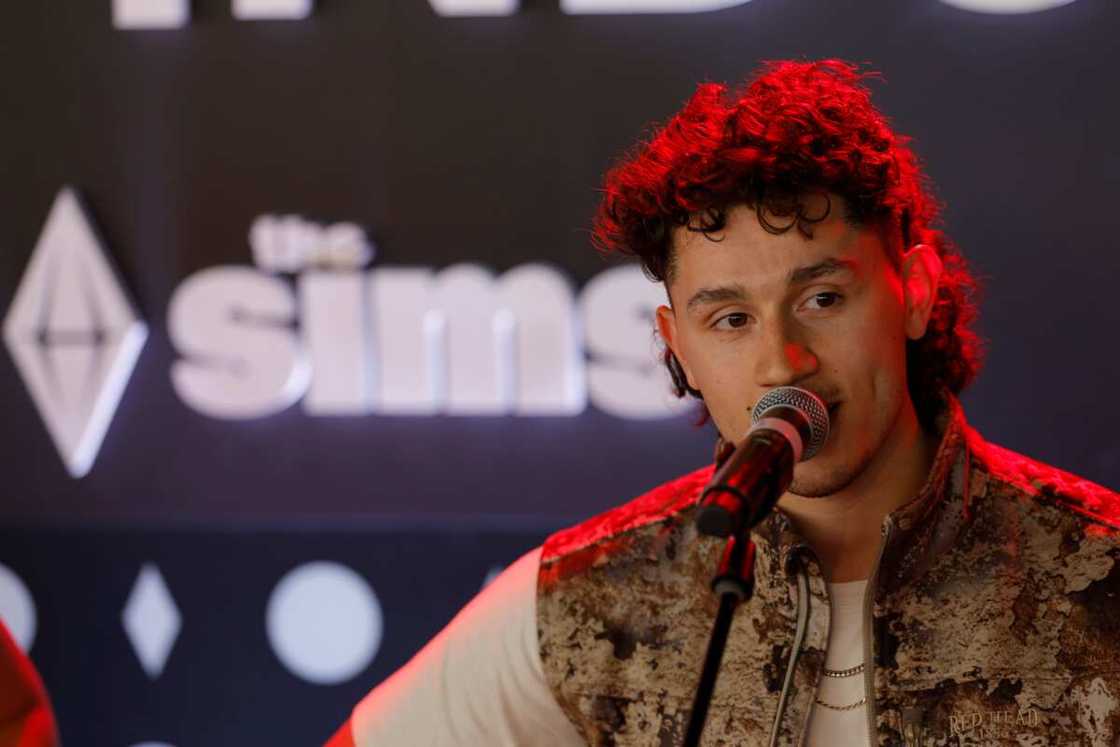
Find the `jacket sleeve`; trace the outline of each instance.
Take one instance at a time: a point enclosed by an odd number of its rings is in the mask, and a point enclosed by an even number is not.
[[[349,722],[356,747],[447,745],[510,745],[547,744],[565,747],[585,744],[552,696],[541,666],[536,619],[536,584],[541,551],[538,547],[515,562],[483,590],[407,664],[368,694],[355,708]]]
[[[59,743],[55,723],[45,689],[32,663],[18,647],[0,620],[0,744],[9,747],[56,747]]]

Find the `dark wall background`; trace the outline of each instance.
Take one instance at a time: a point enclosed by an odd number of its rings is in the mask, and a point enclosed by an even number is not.
[[[590,249],[587,231],[603,169],[656,121],[671,116],[700,80],[739,81],[764,58],[837,56],[869,63],[886,74],[874,95],[900,131],[911,134],[944,203],[946,227],[987,282],[980,329],[990,341],[987,369],[964,400],[972,423],[994,441],[1110,486],[1120,485],[1120,439],[1113,424],[1120,305],[1116,305],[1120,105],[1115,94],[1120,6],[1106,0],[1082,0],[1038,14],[990,15],[959,10],[934,0],[757,0],[712,14],[566,17],[550,1],[528,0],[520,13],[506,18],[441,18],[422,0],[321,0],[310,18],[300,22],[236,22],[224,1],[195,0],[191,25],[172,31],[115,31],[108,1],[10,3],[0,20],[0,309],[7,310],[55,194],[66,183],[79,188],[151,332],[90,475],[69,478],[8,354],[0,355],[1,441],[9,465],[0,499],[0,560],[25,580],[39,608],[39,632],[32,652],[54,694],[67,743],[119,745],[159,738],[179,745],[308,743],[324,737],[357,697],[401,662],[475,590],[486,567],[508,561],[556,527],[610,506],[708,459],[711,435],[683,418],[631,422],[590,409],[573,418],[310,417],[298,407],[259,421],[210,420],[181,404],[170,386],[165,310],[174,288],[190,273],[216,264],[249,263],[248,224],[261,213],[299,213],[316,222],[353,221],[365,226],[380,248],[377,263],[433,266],[476,260],[499,271],[535,259],[556,263],[580,285],[608,265]],[[318,557],[336,558],[368,577],[386,605],[386,640],[369,670],[348,684],[323,688],[304,684],[250,649],[207,657],[222,638],[262,636],[260,601],[287,567]],[[150,683],[129,657],[119,622],[121,605],[142,561],[161,564],[173,595],[190,598],[199,578],[220,576],[218,627],[200,591],[164,675]],[[408,547],[412,536],[426,536],[458,559],[447,565],[417,553],[419,594],[387,602],[380,588],[400,583],[384,544]]]

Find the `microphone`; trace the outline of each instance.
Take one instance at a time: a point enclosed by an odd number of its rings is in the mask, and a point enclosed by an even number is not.
[[[752,425],[743,441],[717,471],[701,495],[696,520],[699,531],[703,534],[720,537],[727,537],[754,526],[766,516],[791,482],[794,463],[814,457],[823,446],[829,434],[829,417],[826,404],[816,394],[797,387],[786,386],[773,389],[759,400],[752,413]]]

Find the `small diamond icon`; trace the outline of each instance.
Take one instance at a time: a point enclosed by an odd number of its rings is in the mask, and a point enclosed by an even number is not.
[[[181,628],[181,618],[177,607],[157,567],[153,564],[144,564],[132,589],[122,614],[123,626],[131,644],[144,670],[153,681],[161,675]]]
[[[66,466],[73,478],[85,475],[91,467],[148,333],[118,282],[93,227],[72,189],[64,188],[54,202],[4,323],[3,338]]]

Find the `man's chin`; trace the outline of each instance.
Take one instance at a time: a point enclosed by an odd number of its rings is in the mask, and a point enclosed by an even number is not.
[[[866,465],[866,461],[856,465],[816,465],[806,463],[795,469],[795,475],[786,492],[806,498],[824,498],[841,492],[851,486],[861,473]]]

